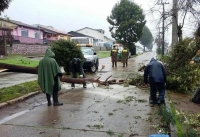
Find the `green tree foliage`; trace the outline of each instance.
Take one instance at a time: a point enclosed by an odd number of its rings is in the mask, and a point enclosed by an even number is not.
[[[160,48],[159,46],[156,50],[156,53],[160,55],[162,52],[161,46]]]
[[[53,42],[50,46],[52,50],[55,54],[55,58],[59,65],[64,67],[65,72],[68,74],[69,74],[70,70],[69,71],[70,66],[70,62],[74,57],[76,58],[80,58],[82,61],[84,58],[84,57],[80,49],[80,47],[76,46],[76,44],[74,42],[65,40],[59,40],[54,42]]]
[[[129,46],[129,50],[131,46],[135,48],[134,43],[138,41],[140,38],[141,37],[143,28],[145,24],[146,23],[144,13],[143,15],[143,10],[136,4],[132,1],[128,0],[120,0],[120,2],[116,3],[111,12],[111,15],[107,17],[107,20],[110,25],[109,30],[111,32],[111,36],[117,41],[118,41],[124,45],[125,45]]]
[[[190,39],[186,39],[181,42],[175,45],[174,44],[174,49],[164,56],[163,55],[162,61],[165,62],[166,65],[165,65],[167,72],[167,84],[166,88],[177,92],[184,93],[190,93],[195,91],[196,89],[200,84],[200,72],[199,68],[200,64],[196,63],[194,64],[190,64],[190,62],[196,53],[197,49],[195,43],[195,41],[191,41]]]
[[[143,31],[141,32],[143,32],[142,36],[139,41],[140,41],[140,42],[143,46],[149,48],[147,49],[152,49],[153,45],[152,43],[154,39],[151,32],[147,26],[146,25],[143,27]]]
[[[1,13],[2,12],[9,7],[9,3],[13,0],[0,0],[0,15]]]

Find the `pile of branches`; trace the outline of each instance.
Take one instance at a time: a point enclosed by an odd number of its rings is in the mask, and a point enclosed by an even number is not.
[[[144,78],[143,75],[142,75],[138,73],[130,73],[127,77],[125,81],[131,85],[133,85],[139,88],[144,89],[148,88],[148,84],[147,86],[144,82]]]
[[[190,64],[191,61],[194,56],[195,56],[197,49],[195,41],[191,41],[191,39],[186,39],[181,42],[175,45],[173,50],[161,58],[162,62],[164,62],[167,73],[167,80],[166,87],[167,89],[182,93],[189,93],[194,92],[194,91],[199,85],[200,79],[200,75],[199,64]]]

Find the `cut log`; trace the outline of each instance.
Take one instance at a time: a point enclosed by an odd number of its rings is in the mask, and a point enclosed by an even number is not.
[[[100,81],[99,82],[100,77],[96,78],[97,79],[91,78],[69,78],[65,76],[63,76],[61,80],[63,82],[71,83],[80,84],[89,83],[87,82],[94,83],[99,83]]]
[[[62,82],[71,83],[79,84],[88,83],[98,83],[98,85],[102,85],[117,84],[123,84],[123,82],[125,81],[121,80],[118,82],[117,83],[115,79],[113,80],[107,80],[113,75],[109,76],[105,81],[100,81],[100,77],[94,78],[69,78],[65,76],[63,76],[61,80]],[[27,67],[14,65],[2,63],[0,63],[0,68],[4,69],[8,69],[8,71],[15,72],[27,73],[34,74],[38,74],[37,68],[31,67]]]
[[[109,76],[105,81],[100,81],[100,77],[95,78],[97,79],[93,78],[69,78],[65,76],[63,76],[61,80],[62,82],[71,83],[79,84],[90,83],[98,83],[98,85],[103,85],[108,86],[110,84],[123,84],[124,80],[119,80],[117,83],[116,79],[111,80],[107,80],[113,75]]]
[[[16,72],[27,73],[34,74],[38,74],[37,69],[36,67],[30,67],[20,66],[3,63],[0,63],[0,68],[7,69],[9,70],[7,71]]]

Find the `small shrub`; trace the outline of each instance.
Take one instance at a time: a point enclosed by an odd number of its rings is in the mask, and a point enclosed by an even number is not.
[[[182,136],[183,137],[200,137],[200,136],[199,133],[198,135],[196,131],[192,129],[188,129]]]
[[[70,70],[69,71],[70,65],[70,61],[74,58],[79,58],[83,61],[84,58],[82,53],[80,47],[76,46],[76,44],[74,42],[66,40],[59,40],[54,42],[53,41],[50,46],[52,50],[55,54],[55,58],[57,62],[60,66],[63,66],[66,73],[69,74]]]

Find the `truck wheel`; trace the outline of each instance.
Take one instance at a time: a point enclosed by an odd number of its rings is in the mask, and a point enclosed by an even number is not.
[[[97,67],[96,64],[93,64],[93,66],[91,66],[90,70],[93,74],[94,73],[97,71]]]

